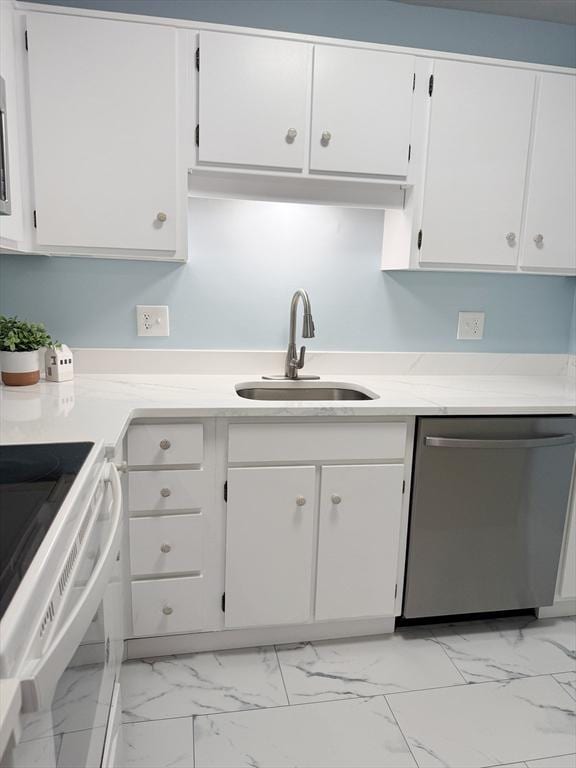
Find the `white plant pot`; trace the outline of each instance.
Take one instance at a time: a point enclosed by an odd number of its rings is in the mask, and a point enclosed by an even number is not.
[[[22,386],[35,384],[39,381],[40,375],[40,359],[38,350],[21,352],[12,352],[4,350],[0,352],[0,364],[2,381],[5,385],[12,386]]]

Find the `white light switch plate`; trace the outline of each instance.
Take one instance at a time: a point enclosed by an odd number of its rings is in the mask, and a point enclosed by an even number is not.
[[[136,305],[137,323],[137,330],[138,336],[169,336],[169,315],[168,306],[162,305],[155,306],[141,305]]]
[[[462,340],[481,340],[483,337],[485,317],[485,312],[459,312],[458,319],[457,339]]]

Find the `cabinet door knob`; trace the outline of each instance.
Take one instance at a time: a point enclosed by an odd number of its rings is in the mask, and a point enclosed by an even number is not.
[[[508,232],[506,235],[506,239],[509,245],[514,245],[516,240],[516,234],[513,232]]]
[[[340,495],[336,494],[332,494],[331,498],[332,502],[334,505],[338,505],[341,503],[342,499],[342,498]]]
[[[296,499],[296,505],[300,507],[304,506],[306,503],[306,498],[303,496],[297,496]]]
[[[171,446],[171,441],[167,439],[162,439],[159,444],[161,449],[164,450],[168,450]]]
[[[167,543],[165,543],[161,545],[160,550],[163,553],[169,553],[171,550],[171,545]]]
[[[168,488],[162,488],[160,492],[160,495],[165,498],[169,497],[171,494],[171,490]]]
[[[297,136],[297,130],[294,128],[289,128],[287,131],[286,135],[286,139],[287,143],[293,143],[295,139]]]
[[[322,146],[327,146],[329,143],[332,137],[331,133],[328,131],[324,131],[321,136],[321,142]]]
[[[167,616],[172,614],[173,612],[173,608],[167,605],[162,608],[162,613]]]
[[[543,243],[544,238],[543,234],[539,234],[541,233],[535,235],[533,239],[535,244],[538,246],[542,245]]]
[[[156,218],[158,222],[164,223],[167,219],[167,214],[164,212],[158,212]]]

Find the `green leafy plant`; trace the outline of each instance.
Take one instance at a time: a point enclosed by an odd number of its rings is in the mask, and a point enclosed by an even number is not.
[[[0,350],[15,352],[32,351],[45,347],[52,346],[58,346],[58,344],[53,342],[43,324],[32,323],[20,320],[16,316],[10,317],[0,315]]]

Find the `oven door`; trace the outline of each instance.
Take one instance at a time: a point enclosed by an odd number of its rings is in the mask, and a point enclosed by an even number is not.
[[[22,690],[25,712],[22,716],[20,742],[12,749],[6,764],[14,768],[28,768],[34,766],[55,768],[101,768],[114,685],[121,665],[123,637],[120,554],[121,510],[120,484],[115,467],[110,467],[112,483],[106,486],[79,555],[65,610],[50,642],[40,658],[28,665],[22,680]]]

